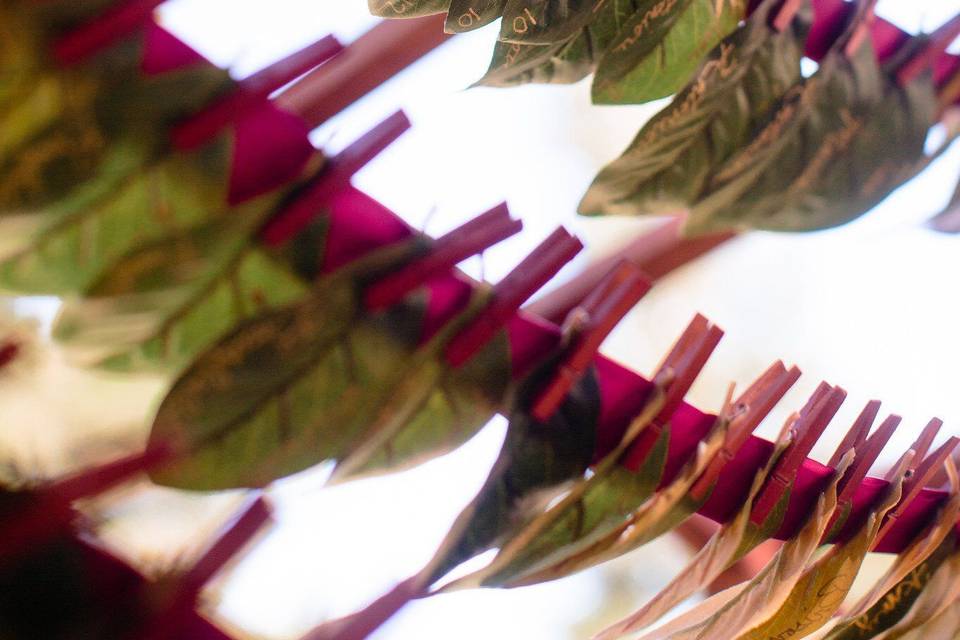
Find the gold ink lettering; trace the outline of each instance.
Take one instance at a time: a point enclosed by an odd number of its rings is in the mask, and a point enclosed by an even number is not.
[[[673,9],[678,0],[662,0],[649,9],[635,26],[632,31],[632,35],[627,37],[620,43],[613,48],[614,52],[622,53],[632,47],[646,31],[652,21],[667,15]]]
[[[861,129],[864,122],[853,117],[846,108],[840,110],[840,116],[843,123],[843,128],[826,136],[814,156],[788,190],[789,195],[809,189],[817,178],[821,175],[828,162],[848,147],[852,140]]]
[[[796,86],[785,94],[782,106],[773,119],[753,141],[739,155],[735,161],[715,176],[714,182],[721,182],[738,173],[751,163],[755,154],[763,147],[768,145],[780,137],[783,129],[796,112],[797,108],[796,97],[800,96],[802,100],[806,92],[812,90],[813,82],[808,82],[804,85]]]
[[[721,52],[718,58],[708,61],[701,70],[694,84],[684,98],[679,107],[664,118],[654,123],[643,138],[643,145],[652,144],[658,136],[672,128],[700,105],[708,90],[708,80],[713,76],[717,76],[721,79],[727,79],[737,67],[732,59],[734,45],[724,43],[721,47]]]
[[[458,24],[462,27],[466,28],[472,26],[475,22],[480,20],[480,17],[472,6],[468,11],[461,15],[458,19]]]
[[[523,16],[518,16],[514,18],[512,23],[514,32],[520,34],[526,33],[529,29],[531,23],[534,27],[538,24],[535,18],[528,8],[524,8],[523,14],[526,14],[526,18]]]

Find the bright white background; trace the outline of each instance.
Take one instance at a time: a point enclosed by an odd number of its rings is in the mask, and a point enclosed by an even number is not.
[[[960,153],[955,149],[921,177],[895,194],[869,216],[842,229],[806,235],[748,234],[667,278],[633,312],[603,347],[605,352],[647,374],[696,311],[704,312],[728,333],[690,397],[702,408],[716,409],[728,381],[747,382],[775,358],[797,363],[807,375],[760,431],[768,435],[822,378],[846,387],[850,397],[817,455],[824,456],[867,399],[877,397],[906,420],[887,456],[889,460],[933,414],[947,420],[946,432],[960,434],[960,342],[956,328],[960,307],[956,291],[960,239],[937,235],[921,225],[946,202],[960,172]],[[486,277],[495,281],[559,223],[586,240],[589,250],[562,276],[616,247],[649,223],[635,220],[579,220],[575,206],[598,168],[616,156],[660,104],[637,107],[590,107],[587,84],[506,90],[464,89],[485,71],[496,28],[458,37],[315,133],[316,142],[335,152],[398,107],[406,110],[415,126],[355,180],[359,186],[434,235],[504,199],[527,224],[522,236],[486,253]],[[454,516],[481,483],[503,437],[500,419],[455,454],[391,478],[324,490],[324,468],[279,483],[270,493],[277,508],[276,526],[210,595],[222,620],[255,637],[294,638],[323,619],[350,612],[417,569],[428,558]],[[547,640],[584,637],[600,618],[578,627],[589,617],[616,615],[663,582],[685,561],[685,549],[668,537],[610,569],[590,572],[552,584],[509,592],[483,591],[446,596],[410,606],[376,637],[408,640],[517,638]],[[207,55],[242,76],[330,31],[348,43],[373,23],[362,0],[173,0],[162,10],[166,24]],[[25,465],[46,455],[50,467],[69,465],[67,442],[76,441],[77,426],[95,424],[101,435],[119,438],[131,424],[145,424],[164,383],[153,380],[105,380],[62,367],[54,353],[41,381],[12,381],[0,390],[0,422],[9,425],[28,417],[35,430],[14,450]],[[196,542],[222,518],[237,496],[196,498],[165,491],[138,492],[105,508],[116,518],[103,533],[133,558],[153,564],[170,563],[169,549]],[[881,0],[878,13],[913,31],[936,27],[960,8],[958,0]],[[46,316],[53,305],[21,301],[17,307]],[[476,259],[464,266],[477,274]]]

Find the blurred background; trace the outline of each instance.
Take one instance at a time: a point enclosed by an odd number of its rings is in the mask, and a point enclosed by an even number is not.
[[[960,375],[959,239],[928,230],[923,223],[946,204],[960,174],[960,149],[954,148],[920,177],[903,187],[872,213],[840,229],[801,235],[745,234],[670,275],[645,298],[603,346],[602,352],[648,375],[695,312],[702,312],[728,333],[687,398],[702,409],[718,410],[729,382],[746,385],[777,357],[801,367],[804,377],[758,430],[769,438],[822,379],[846,388],[848,400],[813,455],[823,461],[866,401],[876,398],[905,421],[877,466],[888,464],[934,414],[947,422],[940,440],[960,432]],[[356,185],[434,236],[504,199],[525,222],[525,232],[463,265],[472,275],[496,281],[556,226],[563,223],[589,247],[547,290],[658,221],[627,219],[579,219],[574,209],[599,167],[616,157],[662,102],[633,107],[591,107],[588,84],[500,89],[467,89],[486,69],[498,26],[492,27],[455,38],[315,132],[315,143],[334,153],[399,107],[413,120],[413,128],[355,178]],[[325,490],[326,468],[318,467],[276,484],[269,492],[276,506],[276,527],[206,595],[213,616],[243,638],[293,639],[324,619],[349,613],[418,569],[429,557],[458,512],[480,486],[503,438],[505,422],[498,418],[461,450],[404,474]],[[55,298],[18,298],[3,301],[5,330],[31,336],[28,355],[0,377],[0,456],[4,472],[18,477],[49,476],[138,446],[167,381],[148,377],[113,377],[72,369],[47,340],[46,331],[59,303]],[[684,565],[692,551],[669,535],[618,562],[548,585],[502,592],[487,590],[447,595],[411,605],[374,637],[406,640],[520,638],[535,640],[582,638],[637,606]],[[362,0],[271,0],[173,0],[162,7],[163,23],[207,56],[242,77],[328,32],[348,43],[374,24]],[[188,495],[143,485],[124,488],[87,508],[102,521],[101,532],[117,551],[150,572],[188,560],[238,501],[238,494]],[[880,0],[877,13],[910,31],[932,30],[960,10],[960,0]],[[884,563],[878,557],[869,568],[875,573]]]

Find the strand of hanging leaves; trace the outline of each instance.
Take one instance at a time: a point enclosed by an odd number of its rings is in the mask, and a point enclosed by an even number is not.
[[[561,228],[496,287],[475,283],[452,270],[458,262],[519,231],[505,207],[497,207],[441,239],[414,234],[389,211],[348,186],[351,175],[408,126],[400,113],[334,158],[326,159],[305,140],[310,128],[365,90],[331,98],[311,80],[270,101],[271,92],[337,52],[328,39],[237,85],[151,21],[151,2],[77,7],[57,2],[9,4],[0,108],[13,126],[0,156],[2,211],[30,221],[0,266],[3,285],[20,291],[72,294],[55,333],[92,364],[117,369],[159,366],[179,373],[157,414],[147,454],[48,486],[5,490],[3,577],[18,583],[38,565],[66,576],[123,575],[111,584],[88,584],[84,601],[64,594],[65,604],[102,603],[123,584],[142,585],[139,578],[83,541],[71,504],[144,470],[160,483],[192,490],[259,486],[326,459],[335,461],[334,481],[406,467],[459,446],[499,410],[511,418],[507,440],[488,480],[425,568],[369,609],[314,631],[310,637],[364,637],[407,600],[457,588],[518,586],[561,577],[635,549],[700,511],[725,524],[667,590],[602,637],[643,629],[766,538],[788,540],[762,572],[649,633],[647,637],[911,637],[957,630],[957,477],[951,458],[955,437],[927,455],[941,423],[934,420],[884,480],[865,477],[899,420],[891,417],[869,434],[879,407],[869,404],[825,467],[805,457],[843,402],[844,390],[823,384],[772,444],[749,435],[800,374],[777,363],[714,417],[681,401],[723,333],[700,316],[692,321],[650,383],[595,353],[605,336],[650,287],[642,271],[620,264],[570,313],[562,331],[520,313],[518,307],[581,249]],[[824,225],[813,199],[839,187],[826,180],[843,157],[862,189],[833,196],[850,218],[930,159],[917,144],[954,96],[927,71],[953,27],[934,37],[932,46],[913,41],[877,57],[868,34],[873,6],[861,3],[823,53],[818,74],[804,79],[796,68],[810,22],[804,5],[764,3],[738,28],[747,6],[659,1],[647,7],[599,4],[553,14],[554,5],[464,7],[486,21],[503,13],[510,47],[563,47],[563,63],[586,64],[573,52],[589,43],[589,68],[604,34],[592,14],[632,25],[610,55],[598,58],[595,95],[626,95],[622,78],[645,77],[647,95],[675,91],[693,70],[644,68],[668,47],[688,47],[682,63],[700,65],[698,52],[716,47],[698,77],[651,127],[656,136],[673,133],[690,95],[707,95],[721,105],[748,90],[750,73],[770,78],[765,95],[750,95],[750,116],[733,141],[710,139],[710,161],[691,201],[691,227]],[[124,637],[132,627],[151,637],[223,637],[195,614],[200,588],[266,519],[267,509],[256,501],[235,537],[228,536],[174,586],[132,586],[131,620],[90,619],[101,637]],[[900,551],[894,566],[854,608],[835,616],[868,550]],[[895,121],[904,135],[894,169],[878,166],[877,140],[863,131]],[[499,551],[488,567],[449,583],[442,580],[453,567],[491,547]],[[821,143],[782,176],[771,170],[811,140]],[[945,493],[924,488],[943,464],[951,483]],[[771,210],[768,195],[788,185],[785,213]],[[339,87],[337,57],[316,71]],[[703,135],[690,137],[678,153],[696,154]],[[708,115],[702,133],[730,112],[720,107]],[[708,32],[690,31],[709,8]],[[443,40],[437,36],[409,55],[414,57]],[[551,70],[536,73],[569,72],[551,57]]]

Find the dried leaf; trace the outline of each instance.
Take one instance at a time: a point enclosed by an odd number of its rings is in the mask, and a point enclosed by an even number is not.
[[[926,636],[920,633],[924,626],[935,621],[941,614],[950,615],[946,612],[951,609],[960,596],[960,555],[955,550],[936,571],[923,588],[922,592],[915,599],[906,614],[892,627],[872,637],[878,640],[898,640],[902,638],[919,636],[923,638],[934,638],[940,640],[938,636]],[[944,636],[942,640],[946,640],[952,636]]]
[[[722,525],[680,573],[664,588],[639,610],[596,635],[594,640],[612,640],[637,631],[654,623],[681,602],[710,583],[758,543],[762,541],[750,521],[750,516],[753,502],[759,494],[776,463],[792,441],[789,429],[784,429],[776,441],[773,452],[763,468],[757,471],[743,505],[730,521]],[[768,536],[775,532],[769,531]]]
[[[960,489],[955,468],[952,461],[948,461],[948,472],[951,483],[950,497],[924,535],[919,537],[903,552],[899,554],[895,562],[869,592],[862,597],[847,615],[835,622],[824,637],[830,640],[865,640],[892,626],[905,614],[939,566],[955,551],[956,539],[954,530],[960,509]]]
[[[891,477],[891,482],[883,497],[871,511],[865,522],[854,537],[846,542],[834,545],[804,572],[794,584],[786,599],[780,603],[769,603],[756,615],[751,618],[749,631],[736,636],[740,640],[756,640],[774,637],[804,637],[826,624],[842,604],[854,582],[864,559],[874,543],[886,513],[897,505],[901,497],[901,487],[908,462],[904,461]]]
[[[904,640],[954,640],[960,632],[960,599],[957,599],[940,611],[928,621],[914,630],[903,636]]]
[[[783,545],[771,561],[749,582],[730,588],[708,599],[701,604],[642,637],[646,640],[661,638],[676,640],[699,638],[734,638],[738,631],[748,626],[765,607],[774,607],[784,601],[818,547],[836,506],[836,487],[845,466],[833,478],[818,499],[815,509],[797,536]],[[853,456],[848,454],[841,465],[850,465]]]

